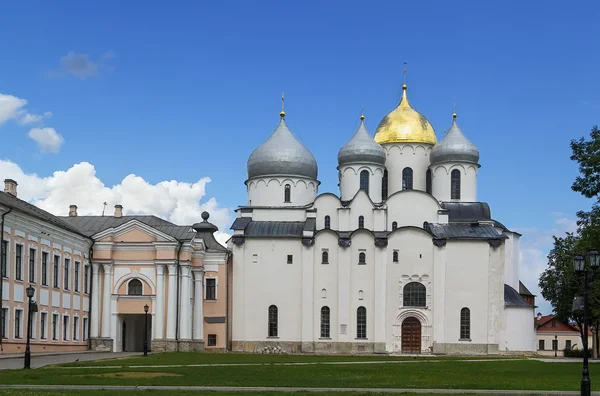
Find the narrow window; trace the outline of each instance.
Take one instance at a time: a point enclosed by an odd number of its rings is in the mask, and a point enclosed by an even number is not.
[[[64,317],[63,315],[63,341],[67,341],[68,339],[69,320],[69,317],[65,315]]]
[[[42,312],[40,315],[40,338],[42,339],[46,339],[46,335],[47,315],[48,315],[46,312]]]
[[[461,309],[460,324],[460,338],[463,340],[470,340],[470,310],[466,307]]]
[[[74,264],[74,291],[79,292],[79,274],[80,262],[77,262],[77,260]]]
[[[398,227],[398,225],[396,221],[395,220],[392,224],[392,230],[396,230]]]
[[[217,335],[215,334],[209,334],[207,340],[207,346],[216,346],[217,344]]]
[[[20,310],[16,310],[15,313],[15,327],[14,338],[21,338],[21,330],[22,312],[24,311]]]
[[[327,298],[327,290],[323,288],[321,292],[322,298]]]
[[[23,246],[21,245],[16,245],[16,250],[15,248],[16,253],[15,268],[15,279],[18,280],[23,280],[22,271],[22,252]]]
[[[2,278],[3,277],[7,277],[7,257],[8,241],[7,242],[6,240],[2,242],[1,256],[0,261],[1,270],[0,268]]]
[[[286,184],[284,188],[284,202],[286,203],[290,203],[291,201],[291,186],[288,184]]]
[[[83,318],[83,327],[82,331],[83,331],[82,337],[83,341],[85,341],[87,340],[88,330],[88,318]]]
[[[566,340],[565,343],[565,349],[570,350],[572,349],[572,341],[570,340]]]
[[[35,266],[36,250],[31,248],[30,247],[29,254],[29,282],[31,283],[35,283]]]
[[[326,215],[324,218],[324,228],[326,229],[330,229],[331,225],[331,220],[329,215]]]
[[[268,313],[268,336],[271,337],[277,337],[278,335],[278,310],[277,306],[273,305],[272,304],[269,308]]]
[[[57,340],[58,338],[57,329],[58,331],[58,322],[59,318],[58,314],[53,314],[52,329],[52,340]]]
[[[545,350],[545,340],[539,340],[539,345],[538,349],[541,350]]]
[[[382,200],[386,200],[388,197],[388,172],[386,168],[384,171],[384,173],[382,179]]]
[[[73,324],[73,340],[77,341],[78,339],[78,325],[79,319],[78,317],[74,317]]]
[[[427,169],[426,174],[426,192],[430,194],[432,194],[432,174],[430,169]]]
[[[330,311],[329,307],[325,306],[321,308],[321,333],[320,337],[323,338],[330,338]]]
[[[359,290],[358,294],[358,298],[359,300],[363,300],[364,298],[364,294],[363,290]]]
[[[287,255],[287,264],[293,264],[293,255]]]
[[[89,274],[89,267],[90,266],[86,265],[84,267],[84,293],[88,293]]]
[[[413,189],[413,172],[412,168],[408,167],[407,167],[403,169],[402,174],[402,189],[405,190]]]
[[[326,264],[330,263],[328,261],[328,253],[327,251],[323,251],[322,254],[322,264]]]
[[[411,282],[406,285],[403,290],[403,305],[413,307],[426,307],[426,289],[424,285],[420,283],[416,282]]]
[[[205,299],[208,300],[216,300],[216,279],[214,278],[206,278],[206,294]]]
[[[137,296],[143,295],[142,294],[142,284],[140,280],[138,279],[134,279],[129,282],[128,287],[128,295]]]
[[[366,254],[364,252],[360,252],[359,255],[359,263],[357,264],[366,264]]]
[[[363,229],[364,227],[364,216],[359,216],[358,221],[358,227],[359,229]]]
[[[42,264],[41,283],[42,285],[47,286],[48,282],[47,276],[48,270],[48,253],[46,252],[42,252]]]
[[[0,337],[5,338],[7,338],[8,331],[7,328],[8,308],[2,308],[0,318]]]
[[[362,170],[360,174],[360,189],[364,189],[367,194],[369,193],[369,171],[367,170]]]
[[[367,337],[367,315],[366,308],[361,306],[357,310],[357,338],[360,339],[366,339]]]
[[[59,288],[59,266],[60,256],[55,255],[54,257],[53,270],[53,287],[55,288]]]
[[[460,199],[461,197],[461,177],[460,170],[456,169],[454,169],[451,173],[451,199]]]
[[[393,250],[393,262],[397,263],[398,261],[399,263],[399,252],[395,250],[394,252]]]
[[[69,278],[70,272],[69,273],[70,267],[70,259],[65,258],[64,261],[64,285],[63,285],[65,290],[69,290],[70,286]]]

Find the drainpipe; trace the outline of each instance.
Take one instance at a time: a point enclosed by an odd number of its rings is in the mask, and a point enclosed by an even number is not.
[[[88,330],[87,328],[88,336],[87,335],[88,343],[88,349],[91,349],[91,337],[90,339],[91,331],[91,318],[94,313],[92,309],[93,305],[92,303],[93,297],[93,267],[92,262],[93,250],[93,246],[96,242],[92,239],[92,245],[90,245],[88,256],[90,277],[89,275],[89,295],[88,318]]]
[[[5,216],[10,213],[14,209],[10,208],[7,212],[3,213],[1,217],[0,236],[0,253],[4,245],[4,226]],[[1,303],[3,294],[3,277],[0,273],[0,308],[3,308]],[[0,352],[3,351],[3,341],[1,336],[0,339]],[[7,268],[9,264],[8,253],[6,251],[6,262],[5,264]],[[5,311],[1,311],[2,314]],[[1,253],[0,256],[1,258]],[[6,322],[6,317],[5,320]]]
[[[231,256],[231,251],[227,250],[226,259],[226,269],[225,273],[226,277],[226,323],[225,331],[226,343],[225,351],[230,351],[229,334],[229,297],[229,259]]]
[[[180,252],[182,248],[183,242],[180,242],[178,250],[176,259],[177,261],[177,280],[176,303],[176,341],[179,341],[179,328],[180,306]],[[179,350],[178,345],[177,346],[177,350]]]

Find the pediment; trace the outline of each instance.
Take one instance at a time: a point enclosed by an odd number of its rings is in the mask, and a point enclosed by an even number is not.
[[[177,240],[171,236],[135,219],[134,219],[117,227],[107,229],[92,236],[93,239],[98,240],[107,240],[127,242],[174,242]]]

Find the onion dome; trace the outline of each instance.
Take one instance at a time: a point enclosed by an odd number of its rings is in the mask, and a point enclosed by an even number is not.
[[[431,164],[434,164],[446,162],[468,162],[478,164],[479,158],[479,152],[475,145],[464,135],[458,126],[456,120],[456,114],[454,112],[452,124],[450,128],[444,137],[432,150],[430,156]]]
[[[380,165],[385,165],[386,159],[386,155],[383,147],[374,141],[374,140],[367,130],[364,124],[364,115],[361,115],[361,121],[358,129],[352,137],[340,150],[338,154],[338,161],[339,165],[355,163],[374,163]]]
[[[413,109],[408,100],[407,95],[407,87],[405,83],[402,87],[403,91],[402,99],[398,106],[384,117],[377,127],[374,140],[379,144],[394,143],[415,143],[436,144],[437,139],[433,128],[427,119],[420,113]]]
[[[275,130],[266,141],[252,152],[248,160],[247,165],[248,179],[267,176],[276,176],[280,175],[304,177],[317,180],[318,168],[315,158],[308,148],[303,145],[292,133],[288,128],[285,122],[285,112],[282,110],[280,114],[280,121]]]

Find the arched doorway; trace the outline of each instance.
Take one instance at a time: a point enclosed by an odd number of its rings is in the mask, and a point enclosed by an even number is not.
[[[408,317],[402,322],[401,335],[401,352],[404,353],[421,354],[421,323],[417,318],[413,317]]]

